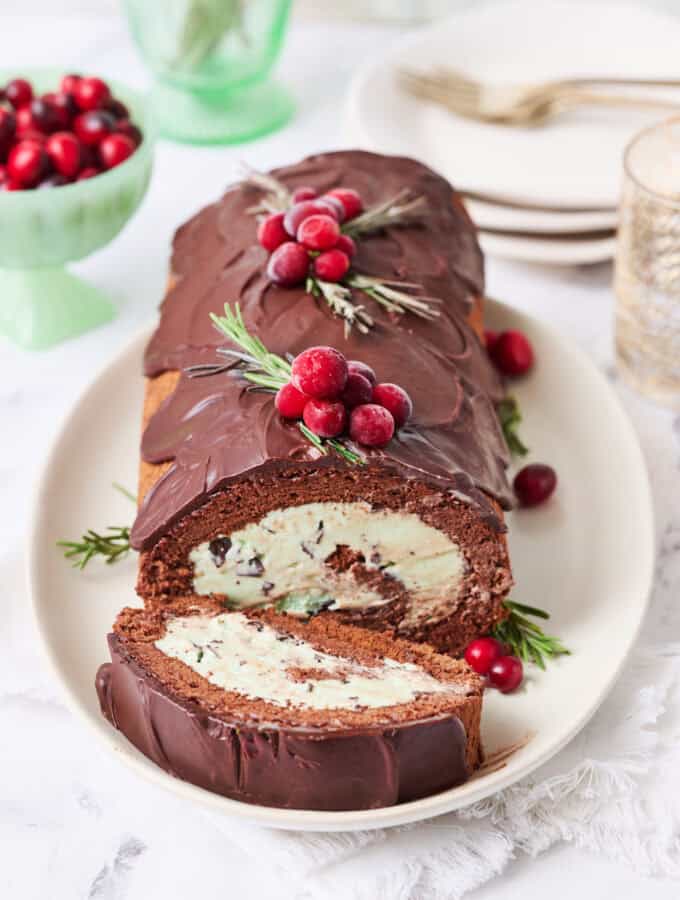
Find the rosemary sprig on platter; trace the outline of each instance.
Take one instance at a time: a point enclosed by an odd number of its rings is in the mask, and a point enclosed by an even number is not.
[[[570,650],[566,648],[559,638],[546,635],[540,626],[530,620],[528,616],[545,620],[549,619],[549,614],[544,610],[508,600],[504,603],[510,612],[508,618],[492,629],[492,636],[507,646],[511,653],[526,662],[533,662],[542,669],[546,668],[546,661],[557,656],[570,654]]]
[[[522,417],[517,400],[512,395],[507,395],[497,404],[496,409],[507,445],[513,455],[520,456],[525,456],[529,451],[520,438],[517,429],[522,420]]]
[[[73,561],[74,566],[82,571],[93,558],[100,557],[108,564],[113,564],[127,555],[130,550],[130,529],[126,526],[109,526],[103,535],[91,529],[85,532],[79,541],[60,541],[56,544],[64,550],[64,556]]]
[[[245,326],[239,304],[235,304],[233,309],[225,303],[223,316],[211,313],[211,320],[222,333],[242,350],[238,351],[227,348],[221,348],[216,352],[234,361],[227,365],[200,365],[189,367],[186,371],[189,377],[200,377],[230,370],[235,371],[257,388],[274,393],[290,381],[292,362],[276,354],[269,352],[261,340],[250,333]],[[300,433],[323,455],[327,455],[331,448],[351,464],[365,464],[364,457],[350,449],[342,440],[321,438],[311,432],[303,422],[298,422]]]

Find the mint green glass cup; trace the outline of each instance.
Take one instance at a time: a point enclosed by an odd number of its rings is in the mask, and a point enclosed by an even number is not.
[[[153,151],[153,128],[144,98],[127,87],[108,80],[112,92],[129,107],[132,118],[142,130],[144,139],[133,155],[118,167],[90,179],[55,188],[0,193],[0,333],[25,349],[44,349],[111,320],[115,313],[115,306],[104,293],[66,270],[65,264],[85,257],[110,242],[120,231],[138,207],[146,192],[151,174]],[[44,92],[57,88],[62,72],[33,69],[20,75],[31,80],[37,91]],[[19,75],[15,72],[0,72],[0,84]]]
[[[281,49],[292,0],[124,0],[131,32],[145,60],[153,71],[156,79],[152,94],[153,109],[162,135],[176,141],[201,144],[242,142],[281,128],[291,117],[294,106],[286,90],[268,77]]]

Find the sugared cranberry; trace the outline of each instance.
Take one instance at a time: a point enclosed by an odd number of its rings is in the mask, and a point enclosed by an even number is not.
[[[62,92],[50,95],[44,95],[42,99],[50,103],[53,111],[53,114],[59,130],[63,130],[70,129],[73,120],[78,112],[78,108],[71,94]]]
[[[291,240],[283,225],[284,213],[275,213],[269,215],[261,221],[258,227],[257,235],[258,241],[262,247],[270,253],[277,249],[282,244]]]
[[[385,408],[391,413],[397,428],[401,427],[407,422],[411,415],[413,410],[413,404],[407,392],[398,385],[390,383],[382,383],[376,385],[373,390],[373,402]]]
[[[96,176],[100,174],[101,170],[93,166],[89,166],[82,169],[78,175],[76,180],[79,181],[88,179]]]
[[[342,251],[338,249],[331,249],[319,254],[314,261],[313,265],[315,273],[321,280],[331,282],[338,282],[342,279],[349,269],[350,263],[349,257]],[[307,223],[303,223],[300,229],[304,228]]]
[[[301,418],[306,404],[309,399],[290,383],[280,387],[275,398],[275,405],[278,411],[283,418],[297,419]]]
[[[361,361],[355,360],[347,360],[348,373],[357,373],[362,375],[370,382],[373,387],[377,382],[377,378],[374,370],[367,364]]]
[[[12,148],[8,157],[7,168],[9,179],[20,184],[25,187],[31,187],[38,183],[47,168],[47,156],[43,147],[34,141],[22,140]]]
[[[78,85],[81,80],[81,76],[76,74],[65,74],[60,81],[60,92],[67,94],[74,94]]]
[[[273,282],[282,286],[288,287],[297,285],[303,282],[307,276],[309,269],[309,257],[307,251],[300,245],[289,240],[277,248],[270,256],[267,267],[267,276]]]
[[[535,463],[523,467],[516,475],[513,484],[514,490],[521,506],[530,507],[539,505],[546,501],[553,493],[557,484],[557,476],[555,471],[550,465]]]
[[[501,333],[489,350],[490,356],[496,367],[501,373],[510,376],[518,376],[527,373],[533,365],[534,357],[532,346],[524,334],[516,330],[509,330]]]
[[[350,259],[356,254],[356,243],[349,235],[341,234],[336,244],[336,249],[343,251]]]
[[[358,193],[354,189],[340,188],[329,192],[328,196],[337,198],[342,204],[345,211],[345,219],[348,220],[352,219],[359,215],[363,210],[363,203]]]
[[[338,222],[329,215],[313,215],[304,219],[297,230],[297,240],[310,250],[317,251],[329,250],[335,246],[340,234]]]
[[[285,214],[284,219],[284,227],[290,236],[295,237],[300,226],[303,221],[310,216],[322,214],[329,215],[329,207],[313,200],[297,203],[289,208]]]
[[[75,177],[81,166],[81,146],[77,138],[71,132],[56,132],[47,139],[46,150],[52,164],[58,173],[69,178]]]
[[[349,432],[351,437],[360,444],[370,447],[383,447],[390,441],[393,436],[395,428],[395,422],[390,412],[386,409],[373,403],[356,406],[351,412]]]
[[[118,121],[115,127],[116,133],[124,134],[128,137],[138,146],[142,143],[143,137],[142,133],[138,126],[133,123],[127,118],[123,118]]]
[[[372,398],[373,388],[370,381],[363,375],[356,372],[352,372],[348,374],[346,386],[341,396],[342,401],[348,409],[352,409],[357,406],[370,403]]]
[[[502,656],[493,662],[488,672],[489,683],[503,693],[513,692],[520,685],[523,679],[523,666],[521,660],[517,657],[509,655]]]
[[[335,400],[340,397],[346,385],[348,376],[347,364],[343,354],[331,347],[321,346],[307,348],[295,358],[292,364],[292,375],[291,380],[295,387],[310,398],[321,400]]]
[[[75,118],[73,125],[73,130],[80,141],[87,146],[95,146],[101,143],[104,138],[113,132],[116,124],[115,120],[111,114],[103,110],[95,110],[88,112],[82,113]]]
[[[121,164],[131,156],[135,151],[135,145],[133,141],[124,135],[115,133],[107,136],[102,139],[99,145],[99,156],[105,169],[109,169],[113,168]]]
[[[347,411],[342,403],[332,400],[308,400],[302,413],[302,417],[308,429],[323,438],[329,438],[336,437],[343,432],[347,421]]]
[[[111,97],[106,105],[106,110],[112,114],[116,120],[129,118],[129,111],[126,105],[121,101],[115,98]]]
[[[292,203],[294,204],[315,199],[318,195],[317,191],[311,187],[303,186],[296,189],[292,194]]]
[[[16,110],[30,103],[33,97],[33,92],[31,84],[26,79],[18,78],[10,81],[5,88],[5,97],[12,105]]]
[[[104,108],[110,99],[110,92],[108,87],[104,81],[95,77],[85,77],[78,80],[74,87],[73,92],[74,98],[79,108],[85,111]]]
[[[69,183],[69,179],[63,175],[58,173],[55,173],[40,181],[37,186],[37,189],[42,189],[63,186]]]
[[[474,671],[481,675],[486,675],[494,662],[498,659],[506,654],[506,649],[501,642],[491,637],[484,637],[472,641],[465,650],[465,659]]]
[[[325,195],[317,201],[327,208],[328,212],[340,223],[344,222],[346,218],[345,208],[338,198],[329,195]]]

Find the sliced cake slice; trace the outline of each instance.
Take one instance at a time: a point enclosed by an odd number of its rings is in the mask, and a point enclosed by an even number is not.
[[[252,612],[226,612],[208,603],[155,610],[124,609],[108,638],[112,661],[102,666],[97,675],[97,688],[103,713],[144,754],[171,774],[204,788],[241,801],[275,807],[324,810],[354,810],[382,807],[432,794],[464,782],[481,761],[480,728],[482,681],[465,663],[437,653],[431,648],[341,623],[333,614],[324,613],[305,621],[269,609]]]

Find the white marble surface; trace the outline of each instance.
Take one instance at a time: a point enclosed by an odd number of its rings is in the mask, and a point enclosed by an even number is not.
[[[66,410],[94,373],[154,311],[162,293],[170,238],[175,227],[232,179],[240,158],[262,168],[320,149],[343,145],[340,131],[342,98],[353,68],[380,43],[394,39],[395,31],[370,27],[295,24],[280,70],[298,96],[300,110],[294,123],[283,132],[240,149],[194,149],[160,143],[151,189],[138,215],[114,243],[76,268],[115,297],[119,312],[115,323],[47,353],[32,356],[0,342],[0,563],[6,614],[0,641],[0,894],[14,900],[91,898],[135,900],[158,897],[210,900],[237,892],[253,897],[298,897],[292,888],[274,878],[265,858],[255,863],[218,836],[202,813],[138,779],[105,754],[67,710],[42,661],[28,613],[21,566],[28,511],[26,498],[48,443]],[[608,265],[573,270],[530,267],[490,260],[488,266],[489,293],[550,322],[581,345],[616,381],[611,364],[611,271]],[[117,18],[22,18],[0,13],[2,66],[50,63],[76,69],[97,70],[142,86],[146,78]],[[562,844],[537,860],[519,859],[502,876],[469,896],[492,900],[520,892],[530,900],[544,895],[565,896],[676,899],[678,882],[646,879],[624,865],[601,861]],[[617,384],[617,389],[637,428],[651,472],[655,494],[660,545],[656,594],[668,597],[680,589],[680,417],[648,405]],[[668,636],[678,639],[678,615],[667,615]]]

